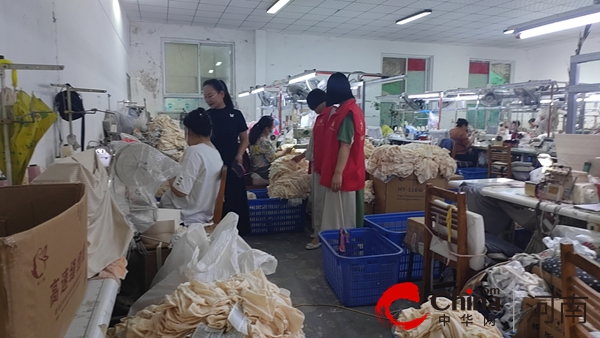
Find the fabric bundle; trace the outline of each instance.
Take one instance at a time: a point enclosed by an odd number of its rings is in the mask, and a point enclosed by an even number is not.
[[[277,159],[271,164],[269,172],[269,180],[268,193],[269,197],[274,198],[290,199],[299,198],[307,198],[311,189],[311,175],[308,174],[308,163],[305,159],[298,163],[293,160],[294,155],[287,155]]]
[[[427,314],[427,318],[420,325],[413,329],[409,330],[405,330],[399,327],[395,327],[394,334],[396,338],[442,338],[451,337],[474,338],[502,338],[503,336],[497,327],[489,325],[485,326],[485,319],[483,315],[477,311],[461,311],[459,306],[456,310],[452,310],[452,300],[443,297],[439,297],[435,300],[438,308],[449,308],[444,311],[439,311],[434,308],[431,303],[431,299],[427,302],[421,305],[420,309],[409,308],[402,311],[398,319],[399,322],[407,322],[421,317]],[[464,325],[465,318],[469,320],[469,325]]]
[[[364,146],[364,155],[365,159],[369,159],[372,155],[373,151],[376,149],[375,147],[370,141],[366,140],[365,139]]]
[[[405,178],[414,173],[421,184],[440,175],[448,180],[455,172],[457,167],[456,163],[447,150],[437,146],[421,144],[411,144],[401,146],[393,145],[386,145],[376,148],[367,163],[367,171],[378,179],[385,182],[389,179],[394,176]]]
[[[247,192],[247,196],[248,200],[253,200],[257,199],[257,197],[255,193],[248,191]]]
[[[160,305],[151,305],[139,312],[135,316],[122,319],[121,323],[110,329],[107,334],[108,338],[169,337],[181,337],[193,333],[200,324],[204,324],[210,328],[229,331],[233,326],[227,319],[233,307],[238,304],[247,319],[247,337],[256,338],[305,338],[302,330],[304,319],[304,314],[292,306],[288,291],[279,288],[274,284],[269,282],[261,270],[249,273],[239,274],[231,278],[213,283],[204,283],[194,280],[188,283],[181,284],[174,293],[168,295]]]
[[[373,185],[373,181],[371,180],[367,180],[366,182],[365,180],[364,195],[364,202],[367,203],[373,203],[375,199],[375,195]]]
[[[184,132],[175,121],[168,116],[169,115],[160,114],[152,120],[149,125],[149,129],[152,134],[159,132],[160,135],[156,143],[156,148],[175,160],[178,161],[182,155],[187,145]]]

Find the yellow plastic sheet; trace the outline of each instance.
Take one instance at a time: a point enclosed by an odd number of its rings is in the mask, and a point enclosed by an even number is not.
[[[28,165],[37,144],[56,119],[57,115],[41,100],[34,95],[30,96],[23,91],[17,91],[17,101],[10,111],[12,110],[13,123],[9,124],[9,139],[11,156],[12,180],[12,184],[18,185],[22,183]],[[4,126],[0,127],[0,170],[6,174],[6,163],[4,159]]]

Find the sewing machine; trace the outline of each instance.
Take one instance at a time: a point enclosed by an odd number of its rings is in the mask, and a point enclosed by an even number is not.
[[[547,200],[557,202],[562,200],[565,196],[565,186],[567,182],[571,177],[571,167],[562,165],[553,164],[546,169],[545,176],[542,182],[541,182],[535,186],[535,196],[541,200]],[[529,195],[530,190],[526,188],[526,191]]]

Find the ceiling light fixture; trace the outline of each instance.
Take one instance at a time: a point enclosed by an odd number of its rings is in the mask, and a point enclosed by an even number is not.
[[[255,88],[251,90],[251,94],[256,94],[262,92],[264,92],[265,88],[266,87],[255,87]]]
[[[559,14],[521,24],[512,26],[505,30],[506,35],[510,31],[520,39],[525,39],[547,34],[584,26],[600,22],[600,4],[595,4]]]
[[[507,35],[513,34],[514,33],[514,29],[505,29],[503,33]]]
[[[238,96],[239,98],[249,96],[250,94],[250,92],[249,91],[245,91],[238,94]]]
[[[292,84],[302,82],[313,78],[317,76],[317,72],[313,71],[309,72],[311,73],[304,73],[300,75],[298,75],[292,78],[290,78],[289,83],[290,84]]]
[[[275,14],[282,9],[285,5],[291,1],[292,0],[278,0],[277,2],[270,7],[267,11],[268,14]]]
[[[401,25],[403,25],[416,20],[420,18],[424,17],[432,13],[432,10],[423,10],[423,11],[416,13],[404,18],[397,21],[396,24]]]
[[[223,63],[219,61],[219,62],[216,63],[216,66],[219,66]]]
[[[214,71],[215,70],[211,69],[207,72],[210,74],[214,73]]]

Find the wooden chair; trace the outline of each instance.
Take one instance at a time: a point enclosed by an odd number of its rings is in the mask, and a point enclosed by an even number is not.
[[[562,296],[563,300],[562,307],[563,320],[565,332],[565,338],[575,338],[592,337],[589,331],[596,331],[600,330],[600,293],[593,289],[576,276],[576,266],[590,275],[596,280],[600,280],[600,265],[596,262],[579,255],[575,252],[572,244],[560,244],[561,256]],[[577,314],[580,317],[572,317]],[[584,297],[583,299],[574,297]]]
[[[511,157],[511,151],[510,147],[502,146],[489,146],[487,151],[488,163],[488,178],[497,177],[503,177],[512,178]]]
[[[216,200],[213,219],[213,224],[217,224],[221,221],[222,217],[223,209],[224,197],[227,175],[227,169],[228,169],[226,165],[224,165],[221,170],[221,178],[220,185],[218,193]]]
[[[448,210],[442,208],[433,202],[439,199],[455,203],[456,209],[452,213],[452,222],[451,226],[453,230],[457,231],[457,236],[452,238],[452,243],[457,245],[457,254],[462,256],[457,257],[456,262],[451,260],[446,264],[456,270],[455,291],[460,291],[467,282],[476,272],[469,267],[469,257],[465,257],[468,253],[467,213],[466,194],[453,192],[433,186],[429,183],[426,188],[425,213],[425,224],[426,228],[424,232],[424,262],[423,283],[421,289],[421,301],[426,301],[432,290],[432,275],[433,259],[446,263],[446,258],[430,250],[430,245],[432,238],[432,233],[442,240],[447,242],[447,235],[437,232],[434,227],[434,221],[443,226],[447,226],[446,222]]]

